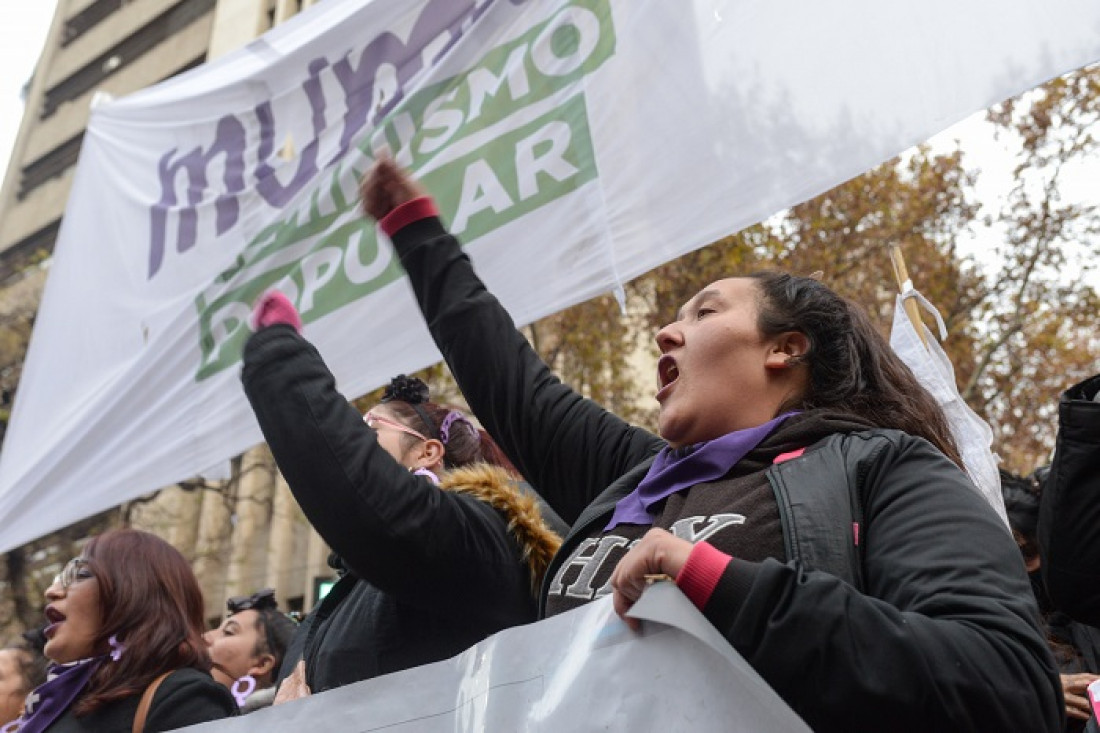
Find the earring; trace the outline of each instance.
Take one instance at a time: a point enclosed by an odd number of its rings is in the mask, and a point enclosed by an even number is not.
[[[440,481],[437,475],[429,469],[425,467],[421,467],[414,470],[410,467],[410,471],[415,475],[424,476],[437,485],[439,485]]]
[[[247,698],[255,691],[257,684],[256,680],[251,674],[247,674],[234,681],[230,689],[231,693],[235,699],[240,708],[244,708]]]

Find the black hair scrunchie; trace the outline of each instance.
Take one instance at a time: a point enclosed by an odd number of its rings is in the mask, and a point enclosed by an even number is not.
[[[428,385],[418,378],[400,374],[393,378],[386,388],[381,401],[383,403],[394,400],[402,401],[412,405],[422,404],[429,401],[430,393]]]

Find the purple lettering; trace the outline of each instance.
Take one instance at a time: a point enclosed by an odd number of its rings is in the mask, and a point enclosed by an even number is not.
[[[491,3],[475,9],[472,1],[456,3],[452,0],[431,0],[422,10],[409,36],[408,43],[404,43],[392,33],[384,33],[372,40],[360,54],[358,66],[353,68],[347,54],[333,65],[333,70],[345,94],[347,106],[338,150],[328,165],[333,164],[346,154],[355,138],[367,123],[369,114],[372,125],[391,112],[403,98],[405,85],[423,66],[422,50],[432,41],[447,32],[448,39],[436,57],[438,59],[460,39],[470,20],[479,17]],[[385,63],[391,65],[397,70],[397,92],[391,99],[381,101],[371,115],[377,73]]]
[[[317,161],[321,135],[325,125],[325,100],[319,78],[320,72],[328,66],[328,61],[322,58],[311,61],[309,65],[309,76],[302,86],[312,111],[313,139],[301,151],[298,169],[289,184],[283,185],[275,175],[275,169],[267,163],[274,149],[275,136],[273,116],[270,102],[263,102],[254,109],[260,124],[259,163],[256,170],[257,191],[272,207],[281,208],[318,172]]]
[[[446,39],[431,62],[441,58],[495,2],[490,0],[429,0],[420,12],[406,44],[390,32],[381,33],[364,48],[354,68],[347,53],[331,67],[345,97],[346,107],[338,150],[326,167],[342,159],[369,120],[373,124],[390,113],[403,98],[405,85],[425,66],[424,49],[446,34]],[[180,254],[193,248],[197,240],[199,206],[208,187],[208,169],[217,155],[225,155],[224,189],[215,200],[216,234],[220,236],[236,224],[240,216],[238,195],[245,187],[244,157],[247,143],[244,125],[232,114],[218,120],[214,139],[205,152],[201,146],[176,159],[176,148],[165,153],[157,164],[162,197],[150,210],[151,228],[148,279],[152,279],[162,268],[168,244],[168,212],[177,210],[176,248]],[[275,122],[271,102],[262,102],[253,109],[259,123],[258,162],[255,172],[257,191],[270,206],[281,209],[317,174],[320,139],[324,130],[326,103],[319,74],[330,65],[325,57],[309,61],[307,78],[301,85],[311,109],[313,139],[302,149],[297,170],[288,184],[279,180],[269,162],[276,145]],[[397,74],[397,92],[389,100],[382,100],[372,109],[378,71],[386,64],[393,65]],[[187,174],[186,203],[178,206],[176,182],[181,170]],[[522,5],[527,0],[509,0],[514,5]]]
[[[159,161],[158,170],[162,194],[160,200],[151,208],[151,234],[148,278],[152,278],[162,266],[166,248],[168,211],[177,205],[175,185],[177,176],[181,170],[187,173],[187,205],[180,208],[177,235],[177,251],[183,253],[195,245],[198,214],[195,207],[199,204],[207,187],[207,169],[213,159],[220,154],[225,154],[224,176],[225,190],[215,201],[216,228],[219,235],[235,224],[240,213],[236,194],[244,189],[244,165],[245,131],[240,121],[234,115],[226,115],[219,120],[216,127],[215,139],[206,152],[197,147],[177,160],[172,161],[177,149],[169,150]]]

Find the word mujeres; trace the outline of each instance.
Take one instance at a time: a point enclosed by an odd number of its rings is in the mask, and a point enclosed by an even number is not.
[[[387,30],[368,42],[353,65],[351,50],[333,63],[323,56],[307,63],[307,76],[300,86],[311,112],[312,138],[301,150],[297,169],[288,183],[280,182],[270,161],[275,151],[275,121],[271,101],[259,102],[252,111],[256,124],[247,126],[236,114],[226,114],[217,121],[211,145],[181,153],[174,147],[158,159],[159,200],[150,207],[150,233],[147,278],[152,279],[161,270],[169,242],[170,217],[175,219],[175,249],[182,254],[195,247],[199,225],[199,205],[212,187],[210,172],[219,156],[223,156],[221,185],[214,202],[214,229],[218,237],[233,228],[240,219],[239,194],[251,184],[267,204],[281,210],[323,168],[319,160],[320,138],[325,129],[327,105],[320,76],[328,70],[338,82],[345,107],[337,152],[322,165],[327,168],[343,158],[362,129],[388,115],[404,96],[404,88],[413,77],[456,44],[470,28],[497,0],[429,0],[422,8],[405,42]],[[396,93],[374,109],[372,105],[382,69],[396,69]],[[252,171],[247,171],[246,154],[250,143],[247,130],[258,128],[257,160]],[[180,204],[177,184],[181,175],[185,175],[186,202]],[[432,58],[424,58],[424,49],[433,49]],[[527,0],[508,0],[518,6]]]

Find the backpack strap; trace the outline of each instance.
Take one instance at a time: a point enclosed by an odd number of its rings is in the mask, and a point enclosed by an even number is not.
[[[163,673],[151,681],[143,693],[133,720],[132,733],[143,733],[146,721],[155,692],[167,676],[171,674],[174,670],[170,670]]]
[[[863,520],[862,486],[858,468],[846,455],[844,436],[835,436],[821,441],[810,448],[777,457],[776,462],[767,471],[779,508],[787,560],[799,560],[807,567],[828,572],[859,589],[863,588],[862,528]]]

